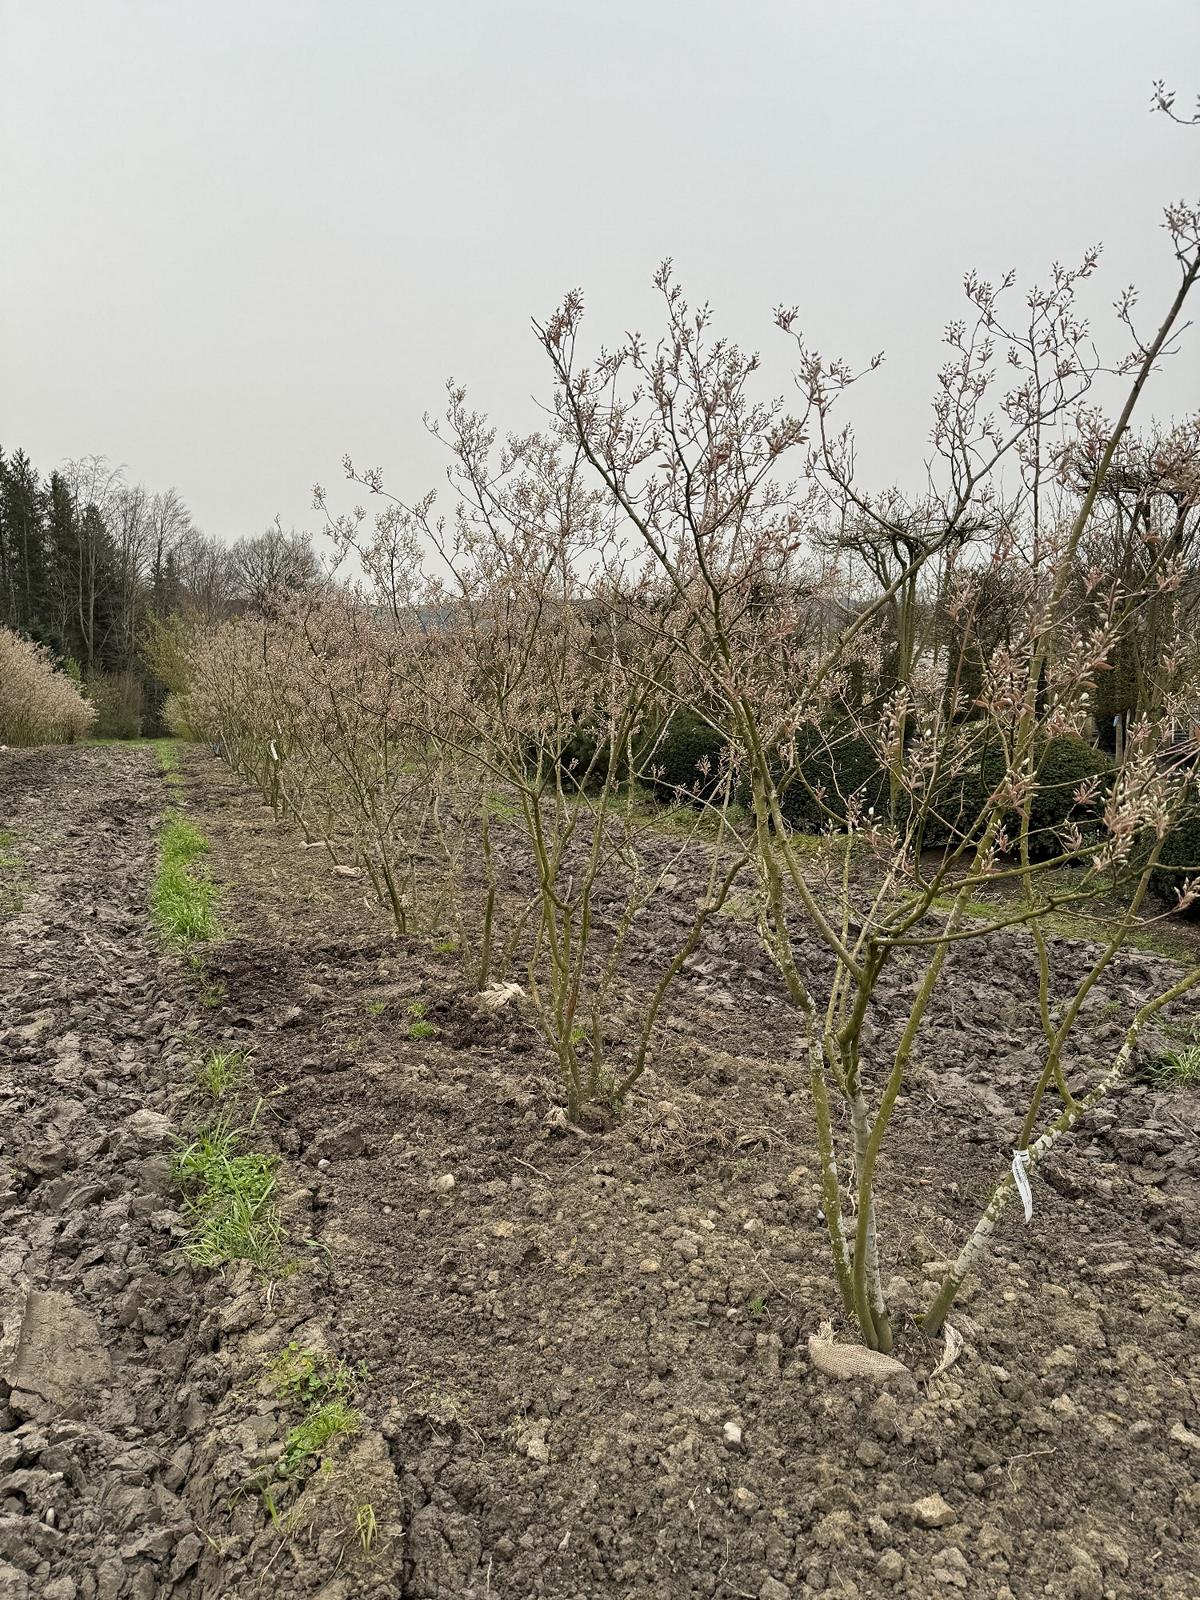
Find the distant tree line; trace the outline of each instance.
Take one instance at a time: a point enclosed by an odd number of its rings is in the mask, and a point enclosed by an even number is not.
[[[151,491],[145,484],[129,482],[124,470],[95,455],[67,461],[43,477],[22,449],[0,450],[0,624],[44,647],[74,677],[97,709],[96,732],[102,736],[133,737],[162,731],[161,710],[166,691],[156,659],[168,618],[183,616],[208,624],[265,607],[272,592],[305,588],[317,579],[320,567],[307,536],[286,532],[277,521],[263,533],[226,543],[200,531],[178,489]]]

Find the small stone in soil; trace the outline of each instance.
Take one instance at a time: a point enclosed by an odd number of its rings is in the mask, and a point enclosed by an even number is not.
[[[877,1574],[884,1581],[890,1583],[898,1582],[904,1576],[905,1564],[903,1558],[899,1552],[891,1547],[880,1553],[876,1568]]]
[[[921,1526],[927,1528],[942,1528],[950,1525],[957,1520],[957,1514],[941,1495],[935,1493],[914,1502],[910,1508],[913,1519]]]

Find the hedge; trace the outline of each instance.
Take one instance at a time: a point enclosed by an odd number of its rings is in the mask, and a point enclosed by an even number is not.
[[[674,711],[664,732],[660,721],[634,738],[633,751],[634,770],[664,803],[672,803],[680,789],[704,799],[715,789],[725,745],[723,739],[699,714],[683,709]],[[578,726],[559,752],[558,763],[581,783],[587,773],[591,783],[602,783],[608,771],[609,758],[605,736]],[[619,757],[620,777],[627,777],[625,752]]]
[[[873,809],[879,817],[889,814],[890,778],[872,741],[855,735],[818,743],[814,733],[811,752],[798,758],[802,773],[785,780],[780,808],[791,826],[809,831],[828,826],[831,816],[843,821],[853,799],[861,816]],[[1080,808],[1073,797],[1082,782],[1093,776],[1105,777],[1112,769],[1111,760],[1084,739],[1064,735],[1045,744],[1038,755],[1038,780],[1030,815],[1030,851],[1035,860],[1058,854],[1062,847],[1058,831],[1070,820],[1083,827],[1096,821],[1106,786],[1102,781],[1095,803]],[[1003,758],[997,745],[983,752],[978,768],[952,779],[936,798],[936,815],[927,826],[925,842],[932,847],[945,845],[972,827],[1003,775]],[[1004,819],[1011,839],[1015,840],[1020,818],[1012,812]],[[819,786],[823,787],[823,810],[810,792]]]
[[[563,770],[569,773],[575,782],[582,783],[586,776],[590,784],[602,783],[608,772],[608,740],[593,730],[578,726],[559,752],[558,763]]]
[[[844,821],[852,800],[861,816],[873,807],[877,816],[886,816],[890,805],[889,776],[872,741],[855,734],[829,735],[812,730],[801,733],[797,767],[780,775],[781,810],[786,821],[798,831],[813,832],[827,827],[831,820]],[[1029,846],[1035,860],[1060,853],[1059,830],[1070,820],[1083,827],[1096,822],[1107,784],[1102,782],[1095,803],[1080,808],[1073,799],[1080,784],[1094,775],[1104,778],[1113,770],[1110,758],[1078,736],[1062,736],[1043,744],[1038,757],[1038,786],[1032,802]],[[703,717],[687,709],[675,711],[665,732],[645,733],[634,747],[634,765],[659,798],[670,804],[681,792],[707,799],[718,783],[725,746],[723,738]],[[925,837],[929,846],[943,846],[972,825],[1003,774],[1003,758],[997,745],[984,751],[978,769],[959,776],[946,786],[936,803],[941,822],[932,822]],[[581,776],[596,750],[595,736],[580,729],[564,748],[560,760]],[[1015,839],[1020,819],[1014,813],[1005,818],[1010,838]],[[603,752],[592,770],[597,779],[607,771]],[[822,804],[811,791],[822,789]]]

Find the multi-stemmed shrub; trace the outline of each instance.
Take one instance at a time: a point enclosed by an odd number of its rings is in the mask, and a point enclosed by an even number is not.
[[[637,785],[655,771],[661,735],[677,706],[667,685],[673,645],[649,619],[646,583],[607,561],[611,536],[601,494],[583,489],[581,464],[552,436],[532,435],[495,448],[494,434],[454,388],[442,436],[452,451],[451,481],[458,495],[452,529],[432,520],[428,500],[411,509],[387,496],[377,473],[359,479],[386,503],[371,529],[356,517],[331,524],[340,545],[353,551],[373,583],[372,604],[395,620],[397,634],[421,641],[406,659],[429,707],[423,733],[467,781],[486,787],[479,832],[485,898],[479,981],[493,970],[491,953],[499,924],[516,920],[516,935],[505,943],[520,956],[534,1015],[557,1060],[568,1116],[574,1120],[589,1100],[622,1101],[646,1065],[654,1023],[669,985],[727,895],[745,851],[723,860],[726,826],[700,838],[701,817],[666,844],[636,797]],[[707,887],[668,956],[642,1018],[632,1060],[612,1061],[605,1046],[606,1015],[635,921],[685,853],[709,850]],[[497,871],[491,815],[495,804],[521,842],[525,883],[506,883]],[[421,538],[437,550],[448,575],[426,594],[412,576]],[[708,789],[709,811],[727,822],[729,782],[723,803]],[[414,631],[413,617],[436,617],[438,626]]]
[[[365,873],[401,931],[434,923],[443,915],[461,853],[461,834],[445,804],[443,747],[429,730],[446,712],[446,696],[414,669],[416,645],[352,595],[332,589],[283,600],[270,617],[242,617],[191,643],[191,687],[169,703],[168,712],[180,729],[212,742],[235,770],[259,788],[279,819],[295,819],[311,844],[324,844],[339,863],[339,849],[350,856],[349,865]],[[418,882],[418,865],[429,858],[436,866]]]
[[[875,1179],[891,1119],[953,947],[1004,926],[1025,924],[1036,948],[1043,1041],[1017,1148],[923,1320],[936,1333],[1004,1207],[1059,1138],[1121,1077],[1147,1018],[1200,981],[1200,967],[1146,1001],[1102,1077],[1086,1086],[1068,1081],[1064,1052],[1085,999],[1136,927],[1165,834],[1191,788],[1191,772],[1164,759],[1170,727],[1181,711],[1169,610],[1160,618],[1161,666],[1154,711],[1133,726],[1121,766],[1109,777],[1077,744],[1096,676],[1153,595],[1178,591],[1185,577],[1178,551],[1164,546],[1132,587],[1119,574],[1080,569],[1080,547],[1135,405],[1200,271],[1200,213],[1174,207],[1167,218],[1182,277],[1159,331],[1125,363],[1133,381],[1115,423],[1082,409],[1099,364],[1075,301],[1096,257],[1027,295],[1023,318],[1010,320],[1002,286],[967,278],[973,322],[952,324],[935,401],[933,441],[940,462],[925,500],[870,495],[855,483],[853,441],[833,417],[855,375],[798,340],[800,413],[753,394],[758,361],[708,333],[709,312],[691,309],[664,267],[665,333],[655,345],[635,336],[586,364],[579,354],[582,299],[572,294],[540,332],[557,380],[556,415],[569,444],[595,471],[638,551],[687,610],[670,618],[713,721],[720,727],[750,806],[762,939],[783,980],[807,1069],[827,1224],[842,1301],[869,1346],[890,1348],[893,1316],[884,1292]],[[831,638],[823,619],[847,588],[844,574],[816,566],[783,458],[807,446],[808,516],[866,517],[899,554],[872,591],[856,596]],[[1088,900],[1100,881],[1124,881],[1130,903],[1061,1010],[1051,1006],[1056,974],[1045,927],[1052,911]],[[896,612],[916,606],[925,573],[935,573],[958,637],[957,653],[939,662],[897,642]],[[799,787],[819,820],[843,827],[842,871],[816,881],[783,813],[784,797]],[[885,1056],[870,1040],[885,977],[901,955],[923,963],[895,1045]],[[1090,468],[1078,494],[1050,520],[1043,511],[1062,458],[1063,436]],[[1011,608],[1002,642],[986,636],[983,600],[992,576],[1005,588]],[[992,478],[1007,461],[1019,462],[1023,495],[1001,513]],[[1010,900],[990,918],[974,916],[979,892],[1006,888]],[[811,945],[833,958],[833,982],[817,984]],[[856,784],[839,757],[851,743],[865,781]],[[894,682],[867,710],[860,687]],[[794,334],[794,312],[779,313],[780,328]],[[1073,884],[1060,888],[1062,867],[1076,868]],[[1056,827],[1068,784],[1072,809]]]

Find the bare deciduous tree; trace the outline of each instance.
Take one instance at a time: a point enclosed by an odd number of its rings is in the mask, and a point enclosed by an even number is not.
[[[232,546],[232,563],[239,582],[240,598],[259,615],[268,615],[277,602],[313,586],[322,574],[320,564],[307,534],[284,531],[278,518],[262,535],[240,539]]]

